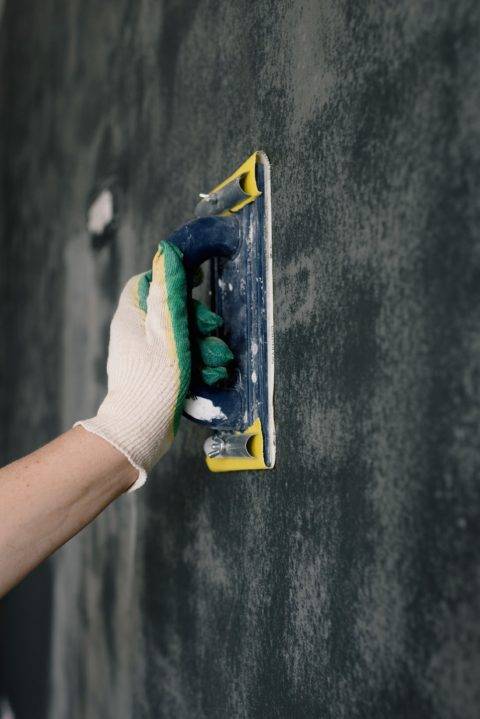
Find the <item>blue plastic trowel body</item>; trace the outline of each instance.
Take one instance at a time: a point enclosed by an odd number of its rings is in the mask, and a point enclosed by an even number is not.
[[[206,462],[212,471],[227,471],[271,468],[275,461],[275,433],[273,411],[273,304],[270,201],[270,167],[265,154],[257,151],[227,180],[203,198],[196,208],[197,218],[177,230],[167,239],[182,250],[186,267],[192,272],[205,261],[210,260],[213,310],[223,317],[223,325],[217,334],[230,346],[235,358],[229,367],[229,378],[211,388],[194,377],[184,411],[185,417],[212,428],[213,434],[205,443]]]

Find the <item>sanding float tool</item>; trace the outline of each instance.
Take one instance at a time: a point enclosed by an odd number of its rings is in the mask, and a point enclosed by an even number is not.
[[[228,344],[234,355],[227,378],[213,386],[203,383],[194,374],[184,412],[186,417],[214,430],[204,446],[208,468],[215,472],[272,468],[275,462],[275,434],[273,406],[274,363],[270,164],[264,152],[255,152],[230,176],[207,193],[201,195],[195,210],[195,218],[173,233],[167,240],[182,249],[186,268],[191,279],[201,263],[209,261],[212,287],[212,309],[223,317],[223,324],[217,335]]]

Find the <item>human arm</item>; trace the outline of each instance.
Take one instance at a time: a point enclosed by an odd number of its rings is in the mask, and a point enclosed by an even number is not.
[[[0,596],[29,571],[87,524],[121,493],[142,486],[150,470],[170,447],[177,429],[190,380],[190,346],[186,278],[180,251],[168,243],[160,243],[149,272],[132,278],[123,290],[111,327],[107,370],[108,392],[95,417],[79,422],[77,426],[46,446],[0,470]],[[219,339],[206,336],[222,322],[218,316],[196,303],[193,312],[199,337],[196,342],[198,353],[209,366],[199,370],[205,381],[224,377],[227,373],[222,364],[232,358],[231,352]]]
[[[122,453],[105,440],[81,427],[75,427],[38,450],[0,469],[0,596],[2,596],[36,566],[96,517],[107,505],[132,486],[139,474]]]

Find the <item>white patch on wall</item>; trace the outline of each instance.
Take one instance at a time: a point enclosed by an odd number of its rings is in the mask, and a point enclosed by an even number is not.
[[[101,235],[112,221],[114,212],[113,207],[113,196],[111,190],[103,190],[98,196],[89,208],[87,218],[87,228],[90,233],[96,235]]]

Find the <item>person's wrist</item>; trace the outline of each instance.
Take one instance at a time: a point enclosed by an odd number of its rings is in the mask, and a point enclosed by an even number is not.
[[[114,447],[112,447],[119,457],[120,466],[119,467],[119,482],[122,488],[122,493],[127,492],[136,482],[139,476],[139,470],[135,468],[124,454]]]
[[[91,431],[86,427],[81,424],[77,424],[72,431],[79,432],[82,437],[82,441],[89,443],[93,441],[101,452],[101,464],[108,467],[108,476],[113,478],[119,494],[127,492],[135,483],[139,477],[139,469],[135,467],[123,451],[122,451],[107,439]],[[86,451],[90,452],[92,448],[88,447]]]

